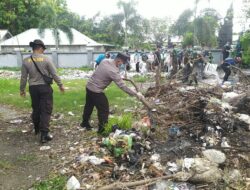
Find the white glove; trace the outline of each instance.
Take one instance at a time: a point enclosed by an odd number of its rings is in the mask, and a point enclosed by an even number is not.
[[[145,98],[142,94],[141,92],[137,92],[136,95],[139,100],[141,100]]]

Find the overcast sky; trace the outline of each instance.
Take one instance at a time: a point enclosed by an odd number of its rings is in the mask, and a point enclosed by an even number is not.
[[[185,9],[194,7],[194,0],[135,0],[138,2],[137,6],[138,13],[147,18],[156,17],[169,17],[174,20],[178,18],[178,17]],[[102,16],[113,14],[118,12],[117,5],[118,0],[67,0],[68,8],[73,12],[75,12],[83,16],[92,17],[98,12],[100,12]],[[243,5],[242,0],[200,0],[198,7],[198,11],[204,8],[213,8],[217,10],[223,18],[225,15],[227,10],[233,1],[235,13],[234,26],[234,31],[239,32],[243,26],[242,25],[242,11]],[[130,1],[126,0],[124,1]]]

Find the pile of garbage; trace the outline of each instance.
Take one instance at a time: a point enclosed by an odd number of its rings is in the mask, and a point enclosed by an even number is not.
[[[149,89],[145,96],[152,102],[154,102],[154,111],[151,115],[151,120],[160,126],[169,127],[174,124],[174,125],[185,126],[189,125],[198,126],[206,126],[206,128],[223,129],[233,130],[241,125],[243,127],[247,130],[249,130],[249,128],[250,100],[249,96],[250,92],[249,86],[238,86],[238,88],[234,87],[234,89],[224,89],[219,86],[214,87],[200,88],[189,86],[184,87],[180,84],[176,83],[163,86],[157,89],[153,88]]]
[[[163,85],[159,88],[150,88],[146,94],[146,100],[153,106],[152,110],[144,109],[136,110],[134,116],[143,118],[133,123],[132,128],[126,131],[119,129],[119,126],[114,126],[113,132],[106,137],[101,138],[96,137],[92,139],[86,144],[77,148],[72,149],[72,160],[62,166],[59,173],[66,174],[70,177],[68,183],[73,181],[77,188],[90,189],[119,189],[126,188],[158,190],[165,189],[183,189],[187,190],[198,189],[221,189],[227,185],[235,189],[248,187],[249,183],[250,172],[249,167],[250,128],[249,95],[249,86],[228,86],[225,88],[218,86],[195,87],[185,86],[179,83],[168,83],[167,85]]]

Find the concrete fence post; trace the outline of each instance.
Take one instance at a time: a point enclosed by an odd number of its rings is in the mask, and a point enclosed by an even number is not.
[[[91,63],[93,60],[93,48],[87,48],[87,61],[88,61],[87,65],[91,65]]]
[[[52,60],[56,67],[57,68],[59,68],[58,57],[58,52],[56,51],[52,51]]]
[[[20,51],[16,51],[17,65],[17,67],[21,67],[22,66],[23,58],[22,53]]]

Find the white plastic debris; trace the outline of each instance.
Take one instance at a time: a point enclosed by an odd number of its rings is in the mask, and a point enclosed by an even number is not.
[[[89,158],[89,162],[94,165],[100,165],[100,164],[105,162],[105,160],[97,157],[95,156],[90,156]]]
[[[224,94],[223,92],[222,99],[223,101],[228,102],[233,99],[241,95],[234,92],[225,92]]]
[[[222,138],[221,147],[225,148],[232,147],[228,144],[227,139],[226,137],[225,137]]]
[[[225,154],[222,152],[218,150],[213,149],[209,149],[209,150],[202,151],[203,154],[205,158],[214,163],[220,164],[225,162],[226,158]]]
[[[151,162],[159,162],[160,160],[160,155],[158,154],[153,154],[150,159]]]
[[[178,171],[178,167],[176,163],[172,162],[168,162],[167,165],[169,167],[168,170],[172,172],[177,172]]]
[[[188,87],[183,87],[179,88],[180,93],[181,92],[185,92],[190,90],[194,90],[196,88],[193,86],[186,86]]]
[[[99,165],[105,162],[105,160],[101,158],[99,158],[95,156],[90,156],[86,154],[82,154],[82,155],[77,158],[77,159],[81,164],[85,164],[85,163],[89,162],[94,165]]]
[[[157,170],[163,171],[163,167],[160,162],[154,162],[153,165]]]
[[[192,158],[185,158],[183,162],[183,163],[182,167],[188,170],[190,170],[190,169],[192,165],[193,163],[194,165],[194,159]]]
[[[10,121],[11,124],[20,124],[24,121],[20,119],[18,119]]]
[[[69,150],[72,151],[76,150],[76,148],[72,147],[70,147]]]
[[[43,151],[51,149],[51,147],[49,146],[41,146],[40,149],[40,151]]]
[[[235,115],[237,116],[239,120],[243,121],[248,124],[250,125],[250,116],[246,114],[239,114]]]
[[[191,182],[215,182],[222,178],[222,173],[220,169],[218,168],[218,164],[215,163],[210,161],[206,158],[188,158],[188,159],[184,161],[186,165],[187,168],[188,163],[190,167],[188,172],[185,172],[185,170],[177,173],[178,174],[185,174],[183,175],[179,175],[179,177],[183,178],[184,175],[185,181],[189,180]]]
[[[69,110],[68,115],[72,116],[76,115],[71,111],[70,112]]]
[[[241,181],[242,180],[242,176],[240,171],[236,169],[234,169],[229,172],[230,176],[229,177],[231,181]]]
[[[80,184],[76,177],[74,176],[73,176],[67,181],[66,188],[68,190],[76,190],[80,188]]]

